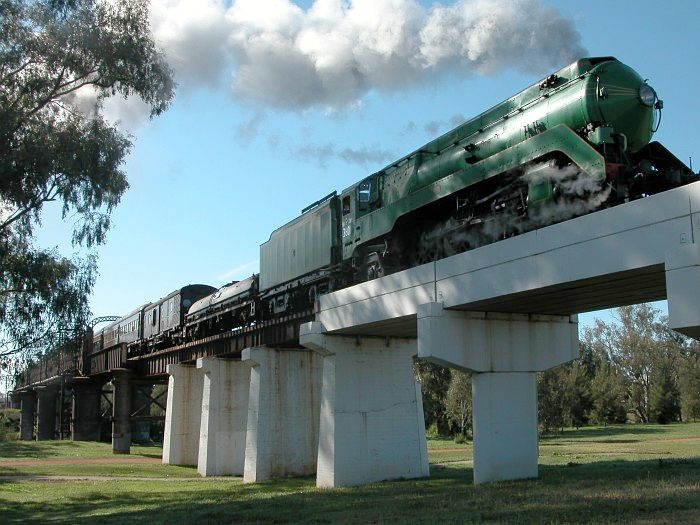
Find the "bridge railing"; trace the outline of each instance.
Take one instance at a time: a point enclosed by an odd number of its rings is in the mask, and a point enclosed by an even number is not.
[[[17,379],[17,383],[15,388],[19,388],[43,382],[55,377],[67,374],[76,375],[80,369],[79,365],[80,361],[80,353],[79,349],[73,348],[63,348],[65,349],[56,350],[34,362],[30,362],[24,372],[20,373]]]

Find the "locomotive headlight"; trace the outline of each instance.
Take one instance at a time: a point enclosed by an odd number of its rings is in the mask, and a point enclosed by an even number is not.
[[[655,92],[648,84],[643,84],[639,89],[639,96],[643,104],[653,108],[657,97]]]

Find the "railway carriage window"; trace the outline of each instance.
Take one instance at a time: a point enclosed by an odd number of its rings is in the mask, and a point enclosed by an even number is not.
[[[351,209],[350,200],[350,196],[347,196],[343,198],[342,205],[342,215],[344,216],[350,213],[350,207]]]
[[[151,324],[155,326],[156,324],[156,310],[155,307],[152,311],[151,318]]]

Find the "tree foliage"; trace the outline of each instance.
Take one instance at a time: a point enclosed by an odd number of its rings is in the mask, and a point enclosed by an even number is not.
[[[54,251],[38,248],[31,242],[46,203],[58,202],[64,221],[72,221],[74,244],[89,248],[104,242],[110,215],[129,185],[121,166],[132,145],[128,137],[102,116],[102,102],[110,96],[138,97],[148,104],[153,117],[166,109],[175,92],[170,69],[152,41],[148,20],[148,3],[137,0],[0,0],[0,331],[4,338],[0,356],[54,344],[50,336],[84,321],[89,312],[87,301],[95,276],[95,257],[65,258]]]
[[[452,370],[448,389],[446,394],[445,403],[446,413],[448,418],[452,425],[462,437],[466,437],[472,430],[472,393],[471,374],[460,370]]]
[[[690,420],[695,421],[700,420],[700,353],[696,352],[690,351],[680,363],[679,368],[679,381],[681,404],[681,412],[683,420],[689,421]]]
[[[424,361],[416,361],[414,364],[414,373],[416,377],[420,382],[423,395],[423,401],[424,415],[426,426],[435,428],[438,434],[448,434],[450,426],[445,401],[449,387],[451,375],[451,370],[445,367]]]
[[[568,408],[570,404],[570,393],[567,389],[566,374],[566,370],[560,367],[559,368],[551,369],[539,374],[538,383],[538,414],[539,420],[544,432],[561,429],[567,424]]]

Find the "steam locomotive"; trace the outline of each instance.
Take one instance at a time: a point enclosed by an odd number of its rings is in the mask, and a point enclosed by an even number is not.
[[[590,212],[649,195],[697,180],[697,175],[658,142],[649,142],[659,123],[663,102],[638,73],[611,56],[580,59],[340,192],[334,192],[303,209],[300,216],[274,231],[260,249],[260,274],[216,289],[201,284],[182,288],[153,304],[145,305],[95,335],[95,350],[125,341],[131,355],[311,309],[319,295]]]

